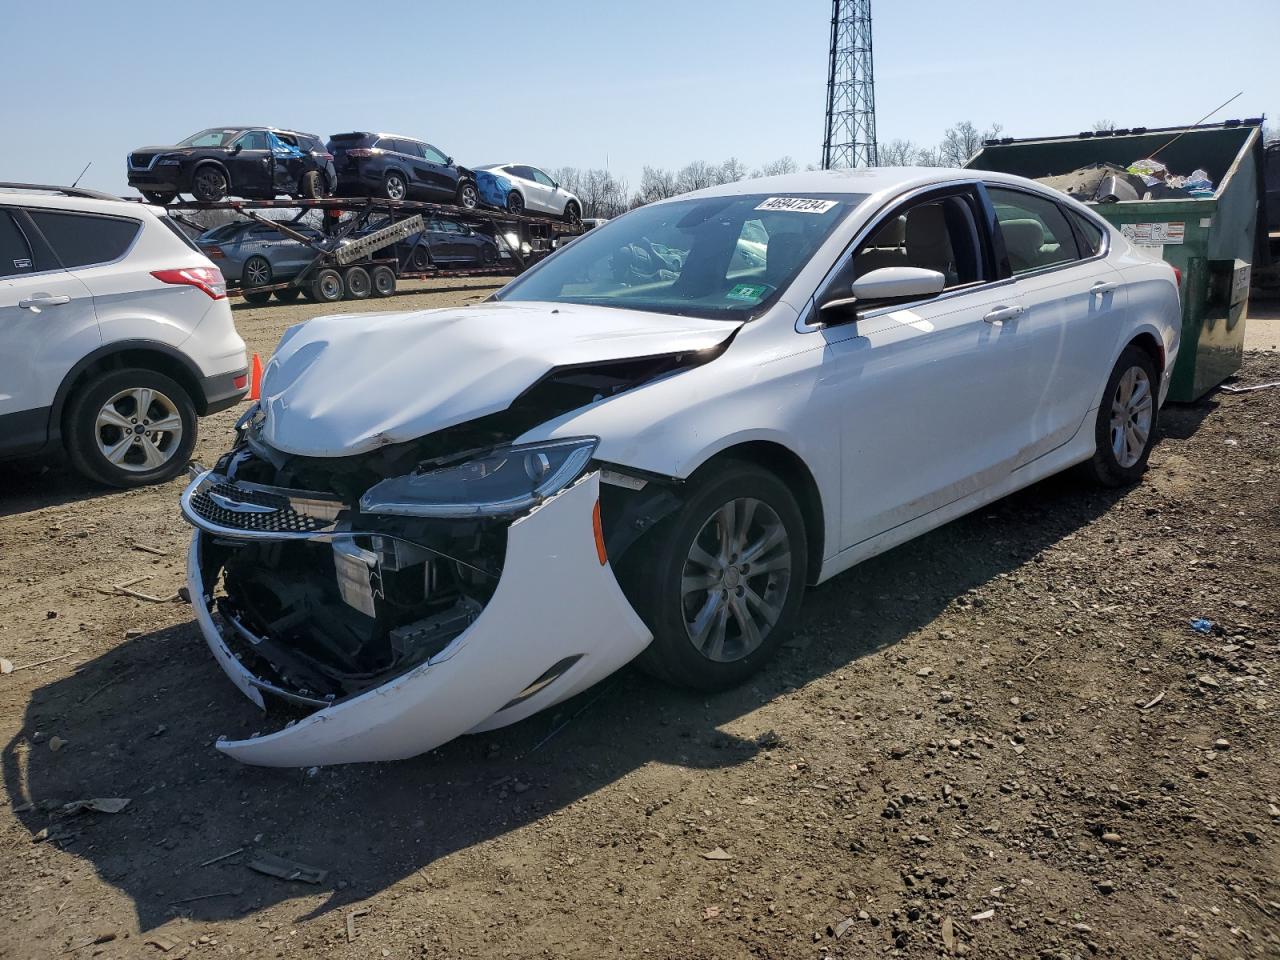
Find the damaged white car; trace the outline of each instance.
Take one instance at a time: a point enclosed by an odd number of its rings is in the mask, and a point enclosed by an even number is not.
[[[201,632],[222,668],[255,705],[280,704],[278,730],[217,747],[249,764],[308,765],[411,757],[464,733],[508,725],[585,689],[634,658],[672,682],[710,691],[740,682],[771,657],[795,622],[804,587],[1058,470],[1081,463],[1103,484],[1133,482],[1143,471],[1180,341],[1178,282],[1171,267],[1145,258],[1086,207],[1024,179],[962,171],[880,169],[803,174],[727,185],[640,208],[577,239],[482,303],[461,309],[324,317],[288,330],[264,373],[263,398],[241,421],[235,446],[184,491],[181,510],[196,529],[189,557],[190,588]]]

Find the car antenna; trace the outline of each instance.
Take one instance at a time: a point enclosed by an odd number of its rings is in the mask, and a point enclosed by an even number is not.
[[[92,161],[89,161],[84,168],[71,185],[72,189],[77,187],[80,179],[82,179],[84,175],[92,164]]]
[[[1190,126],[1196,126],[1203,122],[1242,95],[1244,91],[1241,91],[1211,111]],[[1186,134],[1187,130],[1185,129],[1179,134],[1149,155],[1149,159],[1154,159],[1161,152]]]

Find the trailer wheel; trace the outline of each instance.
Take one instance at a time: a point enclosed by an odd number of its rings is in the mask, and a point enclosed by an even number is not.
[[[313,302],[326,303],[334,303],[343,299],[345,291],[343,277],[338,271],[331,268],[326,268],[317,273],[309,288],[309,297]]]
[[[376,297],[388,297],[395,293],[397,282],[396,275],[390,267],[383,265],[378,265],[371,272],[372,295]]]
[[[289,287],[274,291],[274,296],[279,302],[286,303],[290,303],[296,301],[303,292],[301,288],[297,287]]]
[[[371,280],[368,270],[359,266],[351,266],[344,271],[344,280],[346,291],[346,299],[359,300],[369,298],[371,291]]]

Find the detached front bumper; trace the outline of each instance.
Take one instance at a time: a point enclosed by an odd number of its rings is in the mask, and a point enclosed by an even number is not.
[[[494,592],[477,619],[430,659],[373,689],[317,710],[280,731],[245,740],[217,742],[218,749],[242,762],[270,766],[303,766],[402,759],[426,752],[466,732],[492,729],[513,723],[585,689],[626,664],[650,642],[651,634],[627,601],[607,562],[600,561],[593,535],[593,511],[599,497],[599,474],[593,472],[509,525],[503,571]],[[227,530],[211,531],[184,509],[197,528],[188,558],[188,581],[199,628],[215,659],[239,689],[261,708],[274,685],[255,676],[229,647],[212,612],[202,573],[202,541],[209,536],[227,537]]]

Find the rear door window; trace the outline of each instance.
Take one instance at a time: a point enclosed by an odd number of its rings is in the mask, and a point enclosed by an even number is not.
[[[38,210],[29,210],[30,215],[64,267],[70,269],[115,261],[124,255],[141,229],[141,224],[136,220],[98,215]]]
[[[266,131],[249,131],[239,138],[234,145],[244,150],[268,150],[270,145]]]
[[[1012,273],[1016,276],[1077,260],[1080,256],[1072,230],[1061,207],[1050,199],[988,185],[988,191],[1003,235]]]
[[[27,239],[14,220],[9,211],[0,209],[0,277],[20,276],[36,272],[33,253]]]

